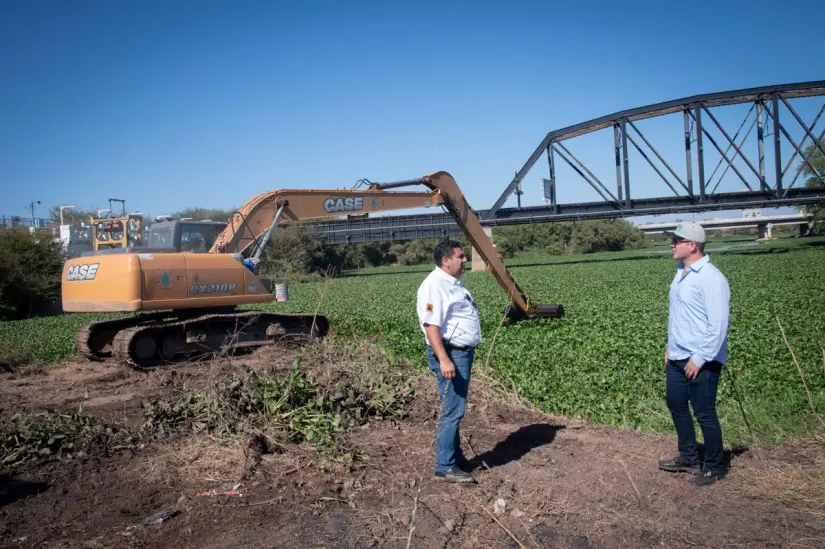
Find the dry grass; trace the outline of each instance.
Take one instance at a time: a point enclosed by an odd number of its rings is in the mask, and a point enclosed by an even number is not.
[[[741,470],[739,478],[733,489],[742,495],[769,502],[778,503],[794,509],[807,511],[825,518],[825,436],[819,435],[796,441],[785,446],[784,450],[790,453],[792,461],[772,454],[777,452],[768,453],[751,467]]]
[[[199,490],[230,488],[240,483],[267,482],[284,475],[306,467],[317,459],[300,446],[290,445],[282,451],[260,453],[251,436],[224,437],[197,436],[176,440],[164,445],[156,452],[137,463],[138,473],[148,481],[169,487],[184,485]]]
[[[141,475],[148,481],[168,486],[173,486],[183,484],[205,489],[209,489],[226,486],[240,481],[244,471],[244,454],[241,440],[216,439],[211,437],[188,437],[165,445],[157,452],[138,463]]]
[[[821,517],[825,517],[825,433],[795,440],[779,448],[756,452],[758,458],[752,467],[743,468],[740,473],[740,482],[735,484],[734,490],[740,494],[756,499],[784,505],[790,508],[809,512]],[[813,398],[800,365],[782,327],[779,317],[776,318],[780,332],[798,371],[811,408],[811,413],[825,429],[825,421],[816,410]],[[823,349],[823,368],[825,368],[825,349]]]

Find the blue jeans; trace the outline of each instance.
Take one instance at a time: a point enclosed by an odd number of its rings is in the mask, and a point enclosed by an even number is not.
[[[463,458],[460,443],[459,425],[464,416],[474,354],[474,349],[464,350],[448,349],[447,353],[455,366],[455,377],[447,379],[441,375],[440,364],[431,347],[428,346],[428,360],[430,369],[435,374],[437,381],[437,386],[441,399],[441,410],[436,442],[437,453],[435,471],[442,472],[450,469],[456,464],[456,460]]]
[[[690,403],[702,431],[705,445],[705,468],[715,473],[724,473],[722,429],[716,411],[716,400],[718,383],[722,367],[721,362],[713,361],[704,364],[696,378],[688,380],[683,369],[689,360],[669,360],[666,367],[666,401],[671,414],[678,439],[678,449],[682,460],[688,463],[698,465],[700,463],[693,422],[688,405]]]

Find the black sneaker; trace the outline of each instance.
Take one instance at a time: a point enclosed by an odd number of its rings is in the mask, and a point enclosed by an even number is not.
[[[463,471],[470,473],[481,464],[476,460],[470,460],[465,457],[461,456],[456,458],[455,463],[456,466]]]
[[[457,466],[454,466],[446,471],[438,471],[434,474],[438,479],[452,482],[465,483],[474,482],[473,476],[469,473],[461,469]]]
[[[689,482],[697,486],[702,486],[709,485],[721,480],[726,477],[727,473],[725,472],[713,472],[709,470],[706,470],[693,477]]]
[[[673,458],[659,461],[659,468],[669,472],[685,472],[695,474],[699,474],[701,471],[699,464],[691,464],[682,460],[680,456],[677,456]]]

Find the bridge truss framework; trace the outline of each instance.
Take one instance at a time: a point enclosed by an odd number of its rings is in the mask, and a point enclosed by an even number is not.
[[[815,151],[825,155],[822,144],[825,128],[816,134],[815,129],[825,110],[824,103],[809,125],[798,113],[793,101],[809,97],[825,97],[825,80],[804,83],[769,86],[694,96],[619,112],[548,133],[491,207],[477,212],[482,225],[487,227],[546,222],[613,218],[688,212],[793,206],[825,202],[825,187],[809,188],[797,185],[804,165],[825,185],[825,177],[810,160]],[[329,244],[455,236],[462,233],[448,213],[337,220],[313,223]],[[601,131],[613,131],[612,154],[615,167],[615,187],[604,182],[565,145],[567,140]],[[639,121],[666,116],[682,116],[684,132],[677,137],[684,142],[684,171],[680,174],[639,128]],[[652,168],[672,195],[649,198],[634,196],[631,183],[630,146]],[[520,202],[521,186],[526,176],[542,157],[546,157],[549,177],[543,179],[545,206],[503,208],[506,201],[515,194]],[[557,167],[562,163],[567,165],[603,199],[591,202],[561,203],[557,200]],[[731,133],[720,120],[718,108],[749,103],[750,108],[736,131]],[[719,183],[730,170],[743,185],[742,191],[718,192]],[[803,130],[802,140],[796,141],[789,130],[789,124],[798,124]],[[744,143],[756,128],[756,150],[746,150]],[[720,158],[711,172],[707,149],[715,151]],[[713,178],[723,165],[724,169],[714,185]],[[771,152],[772,162],[766,161],[766,147]],[[791,171],[797,158],[801,162]],[[791,154],[783,154],[789,145]],[[740,137],[749,121],[748,130]]]

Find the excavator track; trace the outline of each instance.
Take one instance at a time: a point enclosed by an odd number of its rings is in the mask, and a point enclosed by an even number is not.
[[[152,322],[142,322],[138,325],[125,326],[118,330],[112,341],[112,355],[135,369],[143,369],[211,356],[221,353],[231,354],[239,350],[284,343],[303,343],[316,336],[326,335],[329,330],[329,320],[322,315],[273,313],[261,311],[206,314],[168,321]]]
[[[141,324],[157,322],[170,315],[161,313],[153,313],[105,321],[94,322],[81,327],[75,335],[75,342],[80,354],[91,360],[103,360],[112,356],[112,343],[115,336],[119,331]]]
[[[322,336],[329,332],[329,320],[321,315],[274,313],[259,311],[245,311],[182,315],[173,313],[153,313],[91,323],[79,329],[75,338],[79,352],[90,360],[103,360],[113,357],[139,369],[180,362],[217,353],[232,353],[240,349],[251,348],[279,343],[300,342],[315,336]]]

